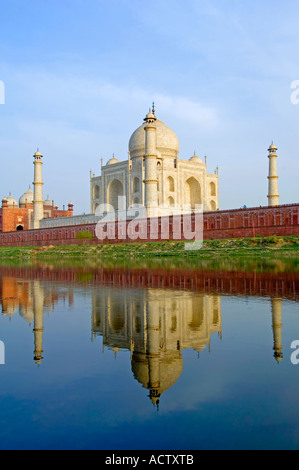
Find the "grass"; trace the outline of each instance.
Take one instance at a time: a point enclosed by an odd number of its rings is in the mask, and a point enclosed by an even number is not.
[[[234,271],[248,271],[280,273],[299,273],[299,237],[271,237],[263,238],[258,236],[254,238],[226,240],[209,240],[204,242],[202,249],[195,251],[185,250],[185,243],[168,241],[162,242],[109,245],[81,245],[48,247],[0,248],[0,265],[5,266],[34,266],[39,265],[45,268],[50,266],[66,268],[95,269],[102,267],[112,269],[116,267],[138,269],[156,268],[169,270],[176,269],[192,269]]]
[[[194,251],[186,250],[184,242],[168,241],[163,242],[120,244],[56,246],[44,247],[10,247],[0,248],[0,259],[30,260],[63,259],[80,259],[95,258],[100,259],[104,258],[117,259],[145,259],[162,258],[197,259],[226,257],[231,258],[249,257],[260,256],[272,258],[278,256],[282,256],[285,258],[298,258],[299,250],[299,236],[285,237],[277,237],[275,236],[263,238],[258,236],[254,238],[223,240],[209,240],[205,241],[202,248]]]

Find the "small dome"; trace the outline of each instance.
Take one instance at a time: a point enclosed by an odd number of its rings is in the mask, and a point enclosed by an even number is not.
[[[189,161],[194,163],[198,163],[202,164],[203,163],[201,159],[195,154],[189,159]]]
[[[6,198],[7,200],[8,207],[9,206],[14,206],[18,207],[18,202],[10,195]]]
[[[155,115],[151,112],[149,112],[146,116],[145,120],[144,118],[145,121],[150,119],[151,120],[156,120],[156,119]]]
[[[107,163],[107,165],[111,165],[119,163],[119,160],[113,156],[114,157],[110,159]]]
[[[19,200],[19,205],[30,204],[34,203],[33,202],[34,194],[30,187],[29,188],[24,194],[23,194]]]
[[[42,157],[42,154],[38,151],[40,150],[37,150],[34,155],[34,157]]]
[[[277,151],[278,150],[276,146],[272,143],[268,150],[271,152],[272,151]]]
[[[47,198],[44,202],[44,206],[53,206],[53,202],[49,197],[48,195]]]

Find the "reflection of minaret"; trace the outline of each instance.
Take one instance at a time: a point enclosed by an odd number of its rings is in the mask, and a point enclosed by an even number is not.
[[[148,371],[149,378],[148,389],[151,391],[149,396],[153,404],[159,406],[159,399],[161,394],[159,390],[160,388],[160,317],[158,305],[154,302],[147,304],[147,315],[146,319],[147,323],[147,347]]]
[[[35,344],[34,359],[36,364],[40,364],[43,358],[42,355],[43,351],[42,347],[43,341],[43,325],[44,303],[44,292],[40,285],[39,281],[34,281],[33,291],[34,299],[34,332]]]
[[[272,321],[274,340],[274,357],[278,363],[283,359],[282,344],[282,299],[278,298],[271,299],[272,311]]]

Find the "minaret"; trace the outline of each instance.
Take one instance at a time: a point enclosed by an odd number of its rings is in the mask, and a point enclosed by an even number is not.
[[[42,156],[38,149],[34,156],[34,189],[33,212],[33,223],[34,229],[40,229],[40,222],[44,217],[44,208],[43,193],[42,170]]]
[[[157,132],[156,123],[156,117],[154,113],[154,105],[153,110],[147,114],[144,120],[146,125],[144,126],[145,132],[145,181],[144,179],[145,187],[145,205],[147,212],[148,217],[154,216],[156,211],[157,205],[157,196],[158,198],[157,187],[158,182],[157,175],[157,160],[156,137],[156,130]]]
[[[272,322],[274,341],[274,357],[278,363],[283,359],[282,340],[282,299],[278,298],[271,299],[272,315]]]
[[[277,167],[277,148],[272,142],[272,144],[268,150],[269,152],[269,174],[268,178],[269,182],[268,202],[268,206],[271,207],[278,206],[279,204],[278,182]]]

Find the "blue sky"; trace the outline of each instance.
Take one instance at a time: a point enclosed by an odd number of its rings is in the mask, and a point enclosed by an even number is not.
[[[299,3],[295,0],[224,0],[153,0],[149,2],[129,0],[0,0],[0,79],[5,85],[5,105],[0,105],[0,147],[1,167],[0,178],[1,198],[10,192],[18,199],[33,180],[32,156],[38,146],[44,156],[45,198],[48,194],[60,205],[73,201],[76,213],[89,212],[89,170],[99,174],[101,156],[106,161],[114,154],[121,160],[126,160],[130,135],[141,123],[151,103],[155,100],[157,116],[176,132],[180,141],[180,156],[187,159],[196,151],[201,157],[208,156],[208,168],[211,173],[220,165],[220,207],[224,209],[267,204],[268,147],[273,139],[278,148],[279,189],[282,203],[298,202],[299,105],[291,104],[291,83],[299,78]]]

